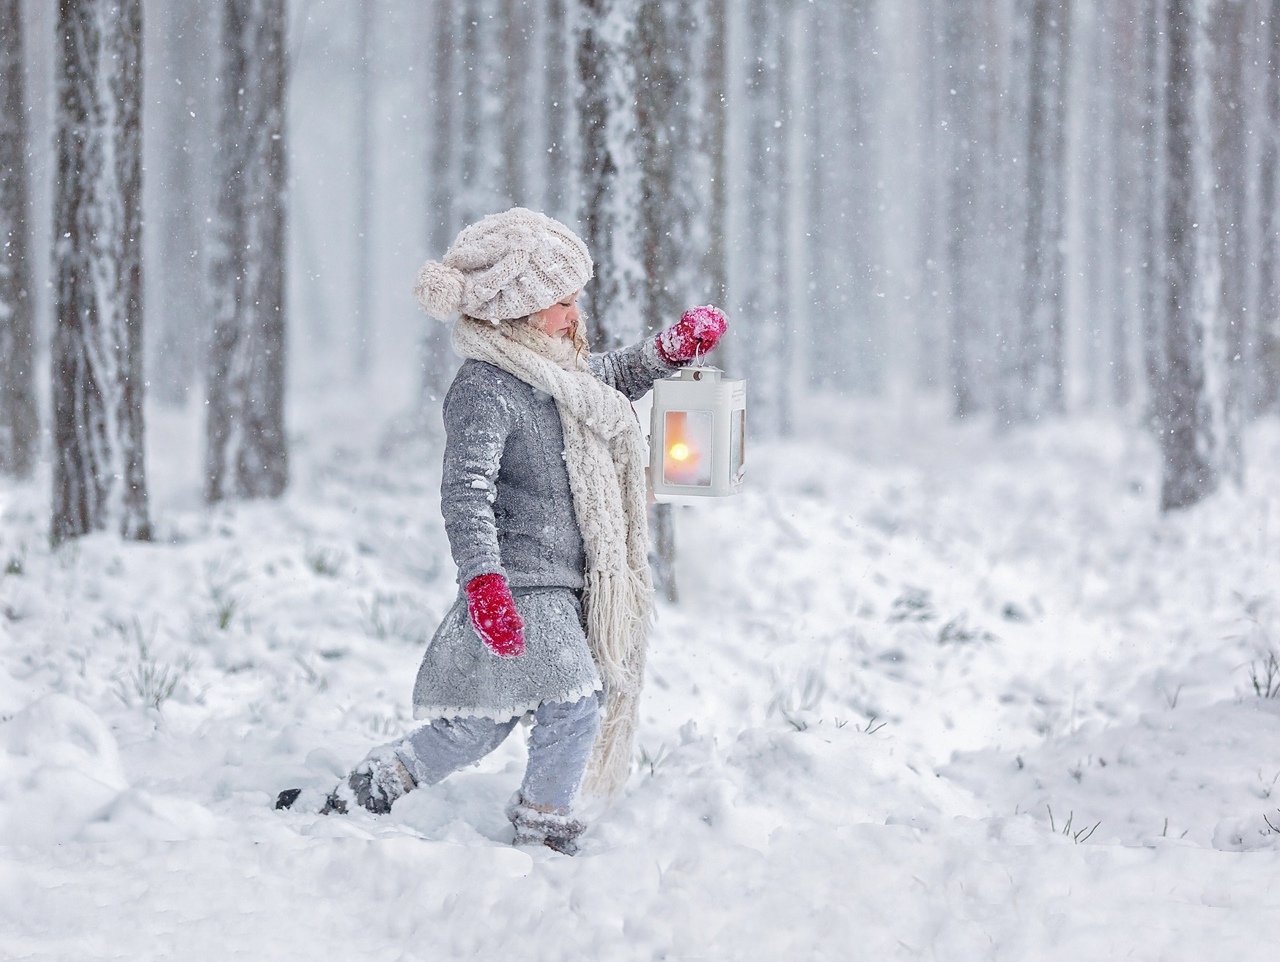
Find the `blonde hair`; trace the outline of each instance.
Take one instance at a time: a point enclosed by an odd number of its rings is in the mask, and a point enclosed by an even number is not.
[[[583,322],[583,318],[580,313],[578,320],[574,322],[569,331],[569,336],[575,348],[576,353],[580,359],[584,359],[589,353],[589,343],[583,331],[584,326]]]

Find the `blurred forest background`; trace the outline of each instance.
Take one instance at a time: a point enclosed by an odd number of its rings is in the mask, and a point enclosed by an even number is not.
[[[405,409],[430,410],[452,374],[444,329],[423,317],[409,293],[418,266],[442,254],[463,224],[514,203],[546,211],[581,232],[599,263],[585,301],[597,348],[615,347],[668,324],[690,304],[723,304],[734,326],[716,362],[750,381],[750,430],[760,437],[802,432],[805,406],[829,392],[885,397],[896,403],[943,399],[954,418],[987,418],[996,431],[1089,408],[1150,429],[1162,442],[1164,508],[1189,506],[1244,472],[1243,428],[1280,405],[1280,0],[215,0],[4,0],[0,5],[0,409],[0,468],[22,478],[45,456],[53,465],[55,541],[105,527],[147,538],[144,404],[205,407],[205,499],[276,496],[288,485],[288,396],[325,385],[385,393]]]

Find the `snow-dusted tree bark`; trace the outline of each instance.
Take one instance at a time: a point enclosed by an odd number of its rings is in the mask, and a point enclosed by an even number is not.
[[[423,65],[424,94],[428,107],[427,242],[432,258],[440,258],[459,229],[453,208],[458,166],[457,153],[460,122],[456,71],[459,25],[454,0],[431,0],[427,33],[430,43],[424,47],[429,57]]]
[[[641,0],[637,14],[634,55],[637,66],[636,111],[637,156],[641,169],[640,228],[644,275],[641,317],[649,334],[674,321],[683,309],[717,294],[717,280],[705,274],[705,253],[711,245],[707,224],[714,215],[714,166],[704,150],[715,133],[706,131],[709,117],[701,94],[699,65],[710,38],[700,26],[706,22],[699,14],[700,0]],[[657,505],[654,510],[655,585],[670,600],[676,600],[674,576],[674,527],[670,505]]]
[[[699,157],[706,159],[710,181],[709,197],[705,214],[707,238],[702,261],[702,269],[710,299],[717,304],[727,304],[727,225],[728,185],[726,148],[727,138],[727,68],[726,61],[728,42],[726,0],[702,0],[699,20],[703,34],[698,96],[701,122],[698,126]]]
[[[643,255],[641,249],[641,171],[636,155],[635,66],[631,53],[639,0],[579,0],[577,14],[578,111],[580,136],[583,237],[595,260],[595,276],[588,293],[587,308],[594,322],[592,344],[598,350],[614,349],[638,340],[646,328],[640,308],[644,285]]]
[[[0,255],[0,473],[22,478],[29,476],[34,466],[39,430],[34,377],[34,291],[29,251],[28,148],[24,67],[23,19],[19,0],[0,0],[0,105],[0,236],[5,240]]]
[[[422,99],[427,106],[428,134],[426,237],[429,258],[441,258],[460,228],[456,199],[459,187],[459,131],[460,127],[457,70],[459,63],[457,52],[460,28],[458,11],[454,0],[433,0],[425,12],[429,42],[423,47],[428,59],[421,65],[425,86]],[[420,385],[422,401],[432,403],[442,400],[451,380],[455,365],[446,326],[429,320],[423,328],[421,347],[422,376]],[[427,423],[434,429],[437,421],[429,419]]]
[[[205,497],[210,503],[230,498],[274,497],[283,492],[289,478],[284,413],[285,335],[285,230],[286,204],[285,97],[287,86],[284,0],[223,0],[222,71],[222,104],[216,178],[219,188],[212,284],[215,301],[214,327],[208,362]]]
[[[1011,405],[1011,414],[1018,419],[1032,418],[1044,413],[1058,413],[1065,409],[1064,375],[1066,196],[1066,89],[1070,19],[1070,0],[1030,0],[1028,94],[1026,188],[1027,194],[1020,335],[1017,354],[1022,396]]]
[[[1164,334],[1164,370],[1152,393],[1160,418],[1160,438],[1163,457],[1162,506],[1165,510],[1190,506],[1215,490],[1219,477],[1211,455],[1215,442],[1206,390],[1206,329],[1198,298],[1201,266],[1198,248],[1196,136],[1195,100],[1197,91],[1196,37],[1197,31],[1196,0],[1169,0],[1166,29],[1168,38],[1167,83],[1165,102],[1167,117],[1165,160],[1167,166],[1165,230],[1167,238],[1167,310]]]
[[[1261,246],[1259,288],[1259,306],[1258,355],[1259,377],[1257,407],[1262,410],[1276,411],[1280,406],[1280,0],[1263,0],[1266,16],[1265,47],[1262,53],[1266,67],[1265,105],[1259,191]]]
[[[1217,404],[1220,422],[1219,464],[1224,474],[1239,483],[1243,480],[1242,433],[1244,369],[1252,338],[1253,317],[1248,308],[1253,266],[1248,236],[1249,208],[1249,137],[1246,103],[1247,34],[1252,4],[1246,0],[1211,0],[1209,7],[1209,82],[1213,97],[1210,105],[1212,192],[1217,230],[1216,238],[1220,281],[1216,297],[1219,307],[1216,342],[1220,344],[1220,397]]]
[[[51,536],[56,543],[97,530],[113,528],[129,539],[150,538],[144,467],[142,348],[141,191],[142,16],[140,0],[61,0],[58,10],[58,58],[56,124],[57,173],[55,215],[56,328],[53,341],[54,487]]]
[[[636,153],[641,169],[639,222],[643,263],[643,302],[640,316],[648,334],[673,321],[690,296],[697,294],[698,236],[704,228],[699,209],[697,138],[698,125],[691,82],[698,26],[694,0],[640,0],[635,34],[636,80]]]
[[[1138,242],[1140,266],[1138,303],[1144,370],[1148,391],[1147,418],[1159,436],[1165,434],[1162,407],[1165,372],[1164,345],[1164,306],[1166,302],[1164,199],[1166,190],[1164,80],[1167,71],[1163,66],[1165,31],[1165,5],[1163,0],[1139,0],[1141,32],[1141,82],[1136,89],[1141,105],[1141,173]]]
[[[500,48],[504,59],[501,87],[500,142],[502,149],[501,189],[514,205],[528,206],[531,202],[527,182],[527,168],[531,151],[528,147],[531,133],[526,127],[533,58],[529,49],[530,11],[528,0],[502,0]]]

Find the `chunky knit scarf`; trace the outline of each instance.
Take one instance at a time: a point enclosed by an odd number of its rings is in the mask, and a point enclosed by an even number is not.
[[[648,632],[653,613],[652,590],[649,570],[643,439],[634,411],[625,397],[593,375],[568,338],[553,338],[519,319],[497,325],[463,316],[454,326],[453,347],[460,356],[487,362],[554,398],[564,431],[565,455],[576,517],[583,537],[586,561],[584,601],[587,640],[605,685],[606,701],[603,723],[586,776],[584,790],[597,795],[616,795],[627,779],[638,714]]]

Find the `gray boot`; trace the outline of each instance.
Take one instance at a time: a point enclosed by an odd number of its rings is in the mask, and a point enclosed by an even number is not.
[[[586,823],[567,814],[543,811],[529,804],[518,792],[505,809],[506,815],[516,829],[513,844],[517,846],[542,845],[560,853],[571,856],[577,854],[579,848],[577,840],[587,829]]]
[[[373,751],[360,762],[347,778],[345,785],[340,784],[327,798],[319,814],[347,814],[349,803],[353,802],[375,814],[387,814],[395,801],[416,787],[416,782],[392,748],[384,746]]]

